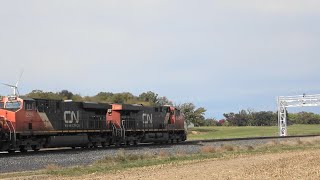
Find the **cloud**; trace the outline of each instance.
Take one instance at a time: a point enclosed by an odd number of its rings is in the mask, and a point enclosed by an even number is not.
[[[2,69],[0,81],[15,82],[21,68],[25,69],[21,92],[26,93],[34,89],[41,89],[51,91],[66,89],[85,95],[92,95],[100,91],[129,91],[137,94],[150,89],[179,103],[191,101],[198,105],[210,108],[209,112],[220,111],[228,111],[244,107],[250,107],[250,103],[259,108],[272,107],[274,96],[295,93],[318,91],[320,56],[318,49],[320,41],[318,20],[320,14],[318,1],[254,1],[201,1],[196,3],[192,1],[89,1],[31,1],[19,4],[3,1],[0,6],[0,50],[0,58]],[[0,94],[8,91],[2,86]],[[214,102],[219,102],[219,108]]]

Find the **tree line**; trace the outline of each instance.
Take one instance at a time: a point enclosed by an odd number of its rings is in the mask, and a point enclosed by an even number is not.
[[[144,92],[136,96],[129,92],[116,93],[108,92],[100,92],[95,95],[91,96],[82,96],[79,94],[75,94],[67,90],[63,90],[59,92],[48,92],[40,90],[34,90],[24,96],[32,98],[52,99],[61,100],[65,100],[70,99],[74,101],[87,101],[91,102],[114,103],[141,104],[147,106],[175,105],[184,115],[188,125],[192,124],[195,126],[276,126],[278,123],[278,116],[277,112],[267,111],[259,111],[257,112],[253,110],[242,110],[237,113],[232,112],[223,114],[224,118],[220,120],[216,120],[215,118],[205,118],[205,114],[206,110],[204,107],[197,107],[192,103],[189,102],[180,104],[175,104],[165,96],[160,96],[156,93],[151,91]],[[299,113],[287,113],[287,118],[288,124],[320,124],[320,115],[309,112],[301,112]]]
[[[87,101],[91,102],[114,103],[137,104],[142,104],[146,106],[153,106],[172,105],[176,106],[185,115],[187,123],[189,124],[193,123],[195,126],[199,126],[212,125],[207,123],[212,121],[205,119],[205,115],[206,109],[202,107],[197,108],[193,103],[189,103],[175,104],[165,96],[160,96],[156,93],[151,91],[144,92],[137,96],[133,95],[132,93],[126,92],[119,93],[105,92],[100,92],[93,96],[82,96],[79,94],[75,94],[67,90],[63,90],[59,92],[47,92],[40,90],[34,90],[25,96],[32,98],[53,99],[60,100],[65,100],[69,99],[75,101]]]
[[[232,126],[274,126],[278,125],[278,112],[266,111],[261,111],[257,112],[250,110],[242,110],[238,113],[232,113],[234,112],[224,114],[225,119],[220,122],[221,124],[219,125]],[[286,115],[287,117],[287,121],[288,125],[295,124],[320,124],[320,115],[310,112],[288,113],[288,111]]]
[[[60,100],[65,100],[69,99],[75,101],[87,101],[91,102],[114,103],[137,104],[142,104],[146,106],[155,106],[170,105],[174,105],[172,101],[165,96],[160,96],[156,93],[151,91],[144,92],[137,96],[133,95],[132,93],[126,92],[119,93],[105,92],[100,92],[93,96],[82,96],[79,94],[75,94],[67,90],[63,90],[59,92],[47,92],[40,90],[34,90],[25,96],[32,98],[53,99]],[[184,103],[180,104],[175,104],[176,107],[181,110],[182,113],[186,115],[186,120],[188,124],[192,123],[196,126],[201,126],[208,125],[204,115],[205,115],[206,109],[202,107],[198,108],[192,103]]]
[[[157,94],[151,91],[146,92],[139,94],[141,95],[136,96],[129,92],[116,93],[108,92],[100,92],[97,94],[93,96],[82,96],[79,94],[75,94],[67,90],[63,90],[59,92],[47,92],[40,90],[34,90],[26,95],[27,97],[34,98],[53,99],[58,100],[62,100],[85,101],[93,102],[110,103],[115,103],[138,104],[142,104],[147,106],[168,105],[172,105],[173,103],[168,98],[164,96],[160,96]]]

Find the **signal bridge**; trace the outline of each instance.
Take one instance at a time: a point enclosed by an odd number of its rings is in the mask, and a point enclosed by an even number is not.
[[[287,136],[287,114],[286,112],[287,108],[292,107],[309,107],[320,106],[320,94],[312,95],[308,95],[302,94],[304,95],[292,96],[279,96],[278,99],[278,117],[279,131],[280,136]]]

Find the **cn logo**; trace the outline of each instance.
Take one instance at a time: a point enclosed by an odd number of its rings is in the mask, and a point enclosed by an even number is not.
[[[77,123],[78,125],[79,121],[79,111],[76,112],[76,113],[73,111],[65,111],[64,114],[64,120],[66,124]]]
[[[144,113],[142,115],[142,119],[144,124],[150,124],[148,123],[152,124],[152,114],[148,114]]]

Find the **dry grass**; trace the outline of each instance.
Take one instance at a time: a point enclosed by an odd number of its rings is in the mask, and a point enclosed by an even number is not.
[[[178,157],[183,157],[187,155],[188,154],[184,151],[182,150],[178,150],[180,151],[177,151],[175,155]]]
[[[247,145],[245,148],[246,150],[251,151],[255,149],[253,146]]]
[[[48,164],[45,168],[46,170],[51,171],[60,169],[61,167],[55,164]]]
[[[236,151],[234,150],[240,149],[238,147],[226,144],[225,145],[221,145],[219,149],[219,152],[232,151]]]
[[[107,156],[103,159],[96,162],[99,163],[103,163],[110,164],[110,163],[114,164],[119,162],[121,163],[125,163],[125,162],[141,160],[148,159],[153,159],[159,157],[150,153],[136,154],[134,154],[128,153],[122,149],[121,149],[119,150],[118,150],[116,155],[111,157],[109,156]]]
[[[302,139],[292,140],[278,141],[274,140],[270,141],[263,145],[257,146],[259,148],[269,148],[281,146],[291,147],[302,146],[310,146],[320,144],[320,138],[318,137],[313,137],[309,138],[306,138]]]
[[[216,152],[216,148],[215,148],[212,146],[206,146],[202,147],[200,151],[202,152],[200,153],[215,153]]]
[[[196,135],[201,134],[197,131],[191,131],[190,133],[189,131],[189,135],[191,132],[191,134]]]
[[[170,156],[169,155],[166,151],[160,150],[158,154],[159,157],[162,158]]]
[[[264,145],[262,146],[270,146],[270,147],[279,145],[280,144],[279,141],[273,140],[272,140],[268,142]]]

